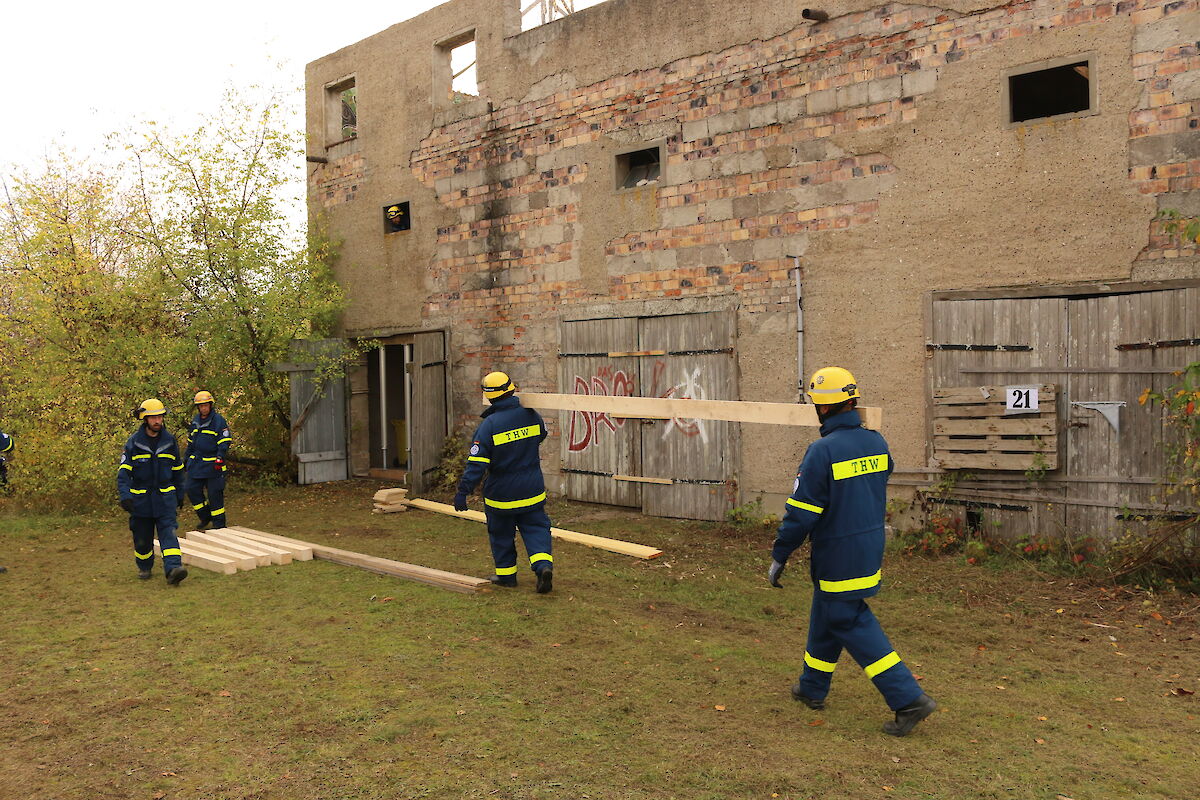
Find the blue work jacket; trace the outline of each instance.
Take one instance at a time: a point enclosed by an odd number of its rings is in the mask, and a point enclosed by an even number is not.
[[[10,435],[0,431],[0,454],[12,451],[15,444],[14,438]]]
[[[144,423],[126,442],[117,473],[117,483],[121,500],[132,499],[134,504],[133,516],[158,517],[177,512],[177,492],[182,491],[183,464],[175,437],[163,427],[157,437],[149,437]]]
[[[483,421],[473,435],[466,467],[458,485],[458,491],[468,494],[476,487],[486,471],[487,475],[483,491],[485,505],[488,511],[520,513],[540,506],[546,499],[544,479],[541,470],[539,448],[547,433],[544,421],[536,410],[524,408],[514,394],[498,400],[482,412]]]
[[[880,433],[862,427],[859,413],[852,409],[827,419],[821,426],[821,438],[808,448],[798,471],[772,551],[773,559],[782,563],[810,536],[812,541],[811,572],[816,591],[830,599],[850,599],[872,596],[879,591],[884,544],[886,486],[893,467],[887,443]]]
[[[218,459],[224,460],[232,440],[226,420],[213,409],[205,420],[197,413],[194,417],[189,429],[189,440],[185,454],[185,458],[188,474],[193,478],[214,478],[219,472],[215,464]]]

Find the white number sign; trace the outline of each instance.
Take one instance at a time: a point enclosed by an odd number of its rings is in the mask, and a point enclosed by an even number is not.
[[[1005,414],[1039,413],[1039,407],[1038,386],[1032,386],[1006,386],[1005,391],[1006,405]]]

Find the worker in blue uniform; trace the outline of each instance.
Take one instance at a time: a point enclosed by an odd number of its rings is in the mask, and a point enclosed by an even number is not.
[[[516,387],[505,372],[492,372],[484,378],[482,389],[490,404],[481,415],[483,420],[473,436],[466,467],[459,481],[453,507],[460,512],[468,509],[467,498],[487,472],[483,490],[486,521],[496,574],[488,580],[499,586],[512,587],[517,585],[517,553],[514,532],[519,530],[536,577],[536,592],[545,593],[552,591],[553,563],[551,544],[551,521],[545,510],[546,492],[540,464],[540,443],[548,436],[544,421],[536,410],[524,408],[516,396]]]
[[[0,430],[0,486],[7,484],[7,460],[8,454],[11,454],[15,446],[15,440],[13,436]]]
[[[143,423],[126,442],[117,473],[117,481],[121,508],[130,514],[129,526],[132,533],[138,577],[144,580],[151,577],[154,560],[153,540],[157,531],[167,583],[178,585],[188,574],[182,563],[182,554],[176,534],[178,508],[182,507],[184,500],[181,483],[183,464],[176,439],[163,425],[168,410],[160,400],[152,398],[143,402],[134,414]]]
[[[852,373],[840,367],[826,367],[813,373],[808,391],[821,421],[821,438],[809,447],[803,458],[774,544],[768,578],[772,586],[781,587],[779,580],[790,554],[811,538],[811,573],[814,589],[803,672],[791,691],[794,699],[815,710],[823,709],[840,654],[844,648],[863,669],[896,715],[882,726],[885,733],[903,737],[938,707],[922,690],[906,665],[899,657],[864,599],[879,592],[884,544],[886,488],[893,465],[885,439],[878,432],[866,429],[856,408],[860,394]]]
[[[199,520],[198,527],[223,528],[227,526],[225,505],[226,465],[225,458],[232,440],[227,422],[215,409],[215,402],[211,392],[201,390],[194,396],[195,415],[191,423],[185,457],[187,475],[186,492]]]

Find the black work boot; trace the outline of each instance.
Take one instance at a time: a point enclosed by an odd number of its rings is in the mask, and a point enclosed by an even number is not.
[[[166,577],[167,583],[170,585],[177,585],[188,576],[188,570],[184,567],[180,566],[169,570]]]
[[[149,580],[152,576],[152,570],[138,570],[138,576],[139,580]]]
[[[493,575],[487,579],[495,586],[506,588],[513,588],[518,585],[515,578],[504,576]]]
[[[823,710],[825,707],[825,700],[816,700],[803,694],[800,683],[798,682],[791,687],[791,694],[794,700],[802,703],[809,708],[813,710]]]
[[[885,733],[895,736],[904,736],[911,732],[917,724],[932,714],[937,708],[935,701],[926,694],[922,694],[913,703],[896,711],[894,721],[885,722],[882,728]]]
[[[542,594],[551,592],[553,587],[553,568],[546,568],[537,574],[536,592]]]

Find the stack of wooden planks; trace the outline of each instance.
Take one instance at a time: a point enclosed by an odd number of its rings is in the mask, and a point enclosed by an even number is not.
[[[404,503],[409,490],[401,488],[381,489],[375,493],[373,513],[387,513],[404,512],[409,507]]]

